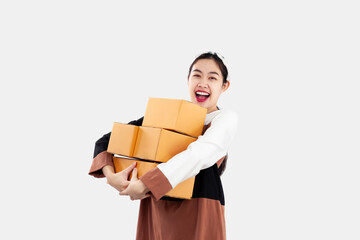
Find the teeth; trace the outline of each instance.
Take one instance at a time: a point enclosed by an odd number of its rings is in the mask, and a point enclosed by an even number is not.
[[[196,94],[200,95],[209,96],[210,94],[203,92],[196,92]]]

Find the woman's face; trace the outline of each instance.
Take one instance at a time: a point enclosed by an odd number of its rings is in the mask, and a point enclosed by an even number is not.
[[[212,112],[217,110],[216,106],[219,98],[221,94],[227,90],[229,86],[229,80],[223,85],[223,77],[219,68],[214,60],[210,59],[199,59],[193,66],[191,70],[190,75],[188,79],[188,87],[190,95],[191,101],[196,104],[200,106],[208,109],[208,113]]]

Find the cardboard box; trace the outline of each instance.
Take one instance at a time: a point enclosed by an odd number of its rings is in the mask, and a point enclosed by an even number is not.
[[[158,165],[155,163],[142,161],[128,158],[118,157],[113,157],[113,161],[115,170],[115,172],[119,172],[125,169],[135,162],[137,162],[137,166],[136,167],[138,171],[138,177],[142,176],[150,170],[156,167]],[[132,176],[132,172],[129,177],[129,181],[130,180]]]
[[[149,98],[148,101],[144,118],[142,126],[154,127],[163,128],[175,131],[196,137],[201,136],[207,112],[207,109],[185,100],[177,99],[155,98]]]
[[[131,165],[132,163],[137,162],[138,178],[142,176],[149,171],[158,165],[157,163],[147,162],[140,160],[118,157],[113,157],[113,161],[115,169],[115,172],[119,172],[125,169]],[[195,177],[193,177],[186,180],[179,184],[173,189],[166,194],[166,196],[177,198],[187,199],[191,199],[194,185]],[[131,174],[129,178],[130,180],[131,178]]]
[[[179,153],[185,150],[188,146],[188,145],[196,140],[196,138],[175,132],[164,129],[151,127],[139,127],[138,135],[135,147],[133,157],[143,159],[159,162],[166,162],[174,156]]]
[[[195,177],[192,177],[180,183],[174,188],[167,193],[166,196],[177,198],[187,199],[191,199],[192,197],[195,179]]]
[[[133,155],[139,127],[134,125],[119,123],[115,122],[113,125],[113,128],[111,133],[109,142],[107,150],[107,152],[111,153],[116,154],[132,157]]]

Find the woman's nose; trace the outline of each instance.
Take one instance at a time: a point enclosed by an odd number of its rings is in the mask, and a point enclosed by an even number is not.
[[[198,86],[201,87],[208,88],[208,86],[206,80],[203,79],[199,81]]]

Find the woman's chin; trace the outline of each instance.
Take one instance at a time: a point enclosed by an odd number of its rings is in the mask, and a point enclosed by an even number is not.
[[[193,103],[197,105],[202,107],[207,108],[207,105],[209,105],[205,102],[201,102],[197,101],[197,99],[194,100],[196,101],[192,101]]]
[[[207,109],[209,113],[209,102],[207,98],[206,101],[197,101],[199,100],[195,97],[196,98],[192,98],[191,101],[193,103],[197,105]]]

